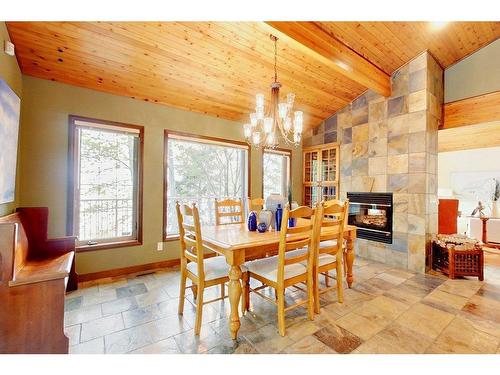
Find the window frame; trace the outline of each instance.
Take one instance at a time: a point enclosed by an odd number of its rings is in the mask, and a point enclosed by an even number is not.
[[[164,130],[163,165],[163,234],[163,242],[175,241],[179,239],[179,235],[168,235],[166,230],[167,226],[167,206],[168,176],[167,172],[168,162],[168,144],[169,136],[180,139],[184,138],[190,141],[208,144],[217,144],[233,145],[246,149],[247,153],[247,195],[251,197],[251,148],[246,142],[229,139],[207,136],[184,132],[174,131],[166,129]],[[244,197],[242,198],[246,199],[249,197]]]
[[[277,154],[282,155],[286,155],[289,157],[288,174],[288,182],[287,186],[290,186],[292,183],[292,151],[291,149],[279,148],[276,148],[272,149],[264,149],[263,148],[261,157],[262,167],[262,185],[261,189],[263,198],[266,199],[264,196],[264,157],[265,153]],[[288,192],[289,191],[285,192],[285,197],[288,197]]]
[[[118,239],[114,241],[99,242],[91,245],[86,244],[80,246],[77,242],[76,251],[81,252],[123,247],[138,246],[143,245],[143,188],[144,156],[144,127],[136,125],[75,115],[69,115],[68,120],[69,127],[68,138],[68,183],[67,206],[67,226],[66,231],[68,236],[75,236],[76,206],[77,188],[75,175],[78,173],[79,163],[77,139],[77,131],[79,127],[77,121],[86,122],[97,125],[94,127],[111,130],[123,128],[125,133],[129,128],[138,131],[138,136],[139,140],[138,144],[139,148],[137,155],[137,177],[136,210],[136,229],[135,238],[131,239]]]

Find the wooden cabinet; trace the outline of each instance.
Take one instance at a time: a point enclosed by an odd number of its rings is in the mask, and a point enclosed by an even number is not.
[[[338,176],[339,156],[339,148],[337,143],[332,143],[310,147],[303,150],[303,205],[311,206],[318,202],[323,200],[338,199],[339,180]]]

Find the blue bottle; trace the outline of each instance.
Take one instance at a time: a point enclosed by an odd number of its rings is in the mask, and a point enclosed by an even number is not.
[[[282,210],[281,204],[279,204],[277,205],[276,214],[276,230],[279,231],[281,230],[281,226],[283,213],[283,208]]]
[[[257,229],[257,215],[255,211],[251,211],[249,214],[248,219],[247,226],[248,224],[248,230],[251,231],[256,231]]]

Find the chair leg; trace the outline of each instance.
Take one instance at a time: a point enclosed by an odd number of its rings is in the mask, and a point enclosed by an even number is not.
[[[328,277],[329,275],[327,270],[324,274],[325,282],[325,286],[328,287],[329,287],[329,277]]]
[[[316,269],[313,273],[313,289],[314,307],[315,313],[319,314],[320,312],[320,308],[319,289],[319,275]]]
[[[276,289],[276,291],[278,299],[278,325],[279,333],[281,336],[285,336],[285,301],[284,290],[282,289]]]
[[[221,298],[225,298],[225,284],[223,283],[220,285],[221,289]]]
[[[344,272],[344,277],[347,277],[347,253],[345,252],[343,252],[343,256]]]
[[[342,264],[339,258],[336,263],[336,278],[337,294],[339,303],[343,303],[344,299],[343,293],[342,274]]]
[[[241,304],[242,314],[245,314],[249,309],[249,300],[250,292],[249,277],[248,272],[244,272],[242,275],[242,286],[243,284],[242,299]]]
[[[181,266],[180,290],[179,301],[178,310],[178,314],[183,314],[185,298],[185,293],[187,278],[187,272],[185,267]]]
[[[308,316],[310,320],[314,320],[315,304],[314,293],[313,276],[311,272],[308,273],[307,282],[307,288],[308,308]]]
[[[201,330],[202,317],[203,313],[203,297],[204,287],[203,285],[199,285],[197,290],[196,309],[196,319],[194,331],[195,331],[195,335],[199,335]]]

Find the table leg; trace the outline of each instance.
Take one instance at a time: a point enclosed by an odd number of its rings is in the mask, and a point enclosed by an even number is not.
[[[351,287],[354,279],[353,276],[354,250],[354,245],[352,236],[348,236],[346,239],[346,261],[347,276],[346,278],[349,289]]]
[[[237,334],[240,327],[239,311],[239,307],[242,289],[240,280],[242,273],[239,265],[231,265],[229,276],[228,293],[231,309],[229,327],[232,339],[235,340],[237,339]]]

